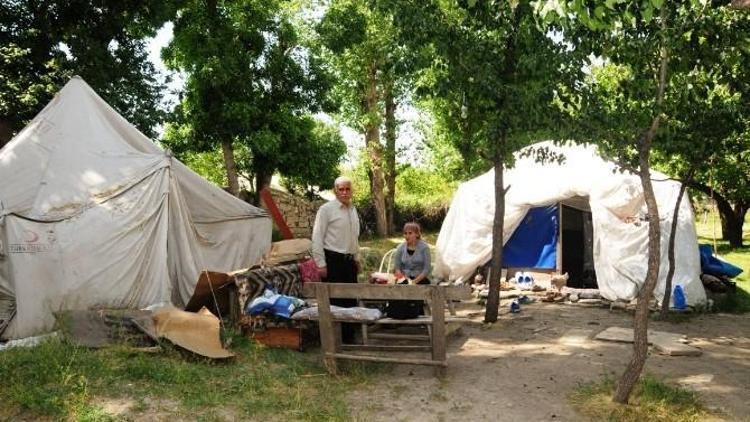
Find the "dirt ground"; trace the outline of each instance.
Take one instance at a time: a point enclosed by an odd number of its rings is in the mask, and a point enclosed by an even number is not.
[[[520,314],[501,313],[500,321],[489,328],[470,324],[449,340],[448,376],[441,380],[434,378],[432,368],[399,364],[370,387],[352,393],[350,397],[355,420],[420,421],[577,421],[583,418],[568,404],[568,395],[581,383],[600,380],[606,376],[618,378],[631,356],[632,344],[604,342],[592,338],[608,327],[632,327],[632,313],[605,308],[535,302],[524,306]],[[651,347],[645,370],[662,380],[697,391],[705,405],[727,421],[750,421],[750,315],[709,314],[696,316],[683,323],[651,321],[649,329],[688,335],[689,344],[703,350],[699,357],[662,356]],[[478,322],[483,318],[482,307],[475,304],[463,304],[458,314],[469,315]]]

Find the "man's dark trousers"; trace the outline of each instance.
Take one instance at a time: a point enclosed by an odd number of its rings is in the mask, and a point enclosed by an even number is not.
[[[327,276],[323,282],[338,283],[357,283],[357,269],[354,256],[350,254],[344,254],[324,249],[327,271]],[[353,343],[356,324],[346,323],[342,323],[342,343]],[[358,305],[356,299],[332,299],[330,304],[343,307],[353,307]]]

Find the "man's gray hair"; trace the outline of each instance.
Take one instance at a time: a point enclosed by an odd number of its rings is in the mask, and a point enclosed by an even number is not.
[[[352,185],[352,181],[349,177],[343,176],[339,176],[339,177],[335,179],[333,188],[336,189],[339,185],[343,184],[347,184]]]

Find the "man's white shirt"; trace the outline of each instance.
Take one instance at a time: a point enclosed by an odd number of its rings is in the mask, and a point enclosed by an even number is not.
[[[316,215],[312,238],[313,257],[318,267],[326,267],[324,248],[335,252],[357,256],[359,249],[358,240],[360,229],[358,216],[353,205],[347,207],[336,198],[321,206]]]

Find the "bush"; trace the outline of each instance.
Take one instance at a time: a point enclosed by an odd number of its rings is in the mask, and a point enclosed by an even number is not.
[[[425,230],[436,230],[440,228],[447,211],[456,186],[454,181],[447,180],[437,173],[426,168],[418,168],[406,165],[400,171],[396,180],[395,214],[394,223],[398,230],[406,221],[418,221]],[[362,225],[362,233],[371,234],[375,232],[375,212],[369,187],[369,181],[366,170],[361,165],[347,175],[352,178],[355,188],[354,202],[360,214]]]

